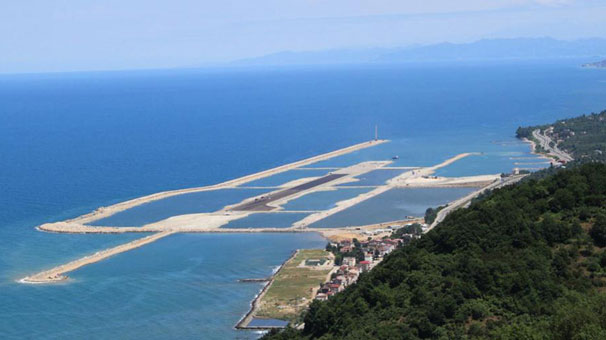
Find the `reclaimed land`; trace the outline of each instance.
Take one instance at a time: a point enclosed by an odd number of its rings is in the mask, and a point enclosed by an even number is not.
[[[85,224],[96,220],[110,216],[116,213],[145,203],[173,196],[190,193],[228,188],[234,187],[256,180],[267,177],[296,168],[332,158],[343,155],[366,148],[371,147],[387,142],[387,140],[376,140],[361,143],[337,150],[298,161],[242,177],[217,184],[208,186],[168,191],[157,193],[123,202],[107,207],[101,207],[93,212],[66,221],[73,222],[81,224]]]
[[[160,233],[147,237],[87,256],[81,259],[27,277],[18,281],[24,283],[50,283],[65,280],[65,273],[85,265],[97,262],[119,253],[128,251],[154,241],[171,233],[180,232],[285,232],[310,231],[306,227],[311,220],[318,220],[359,203],[393,187],[410,185],[433,173],[436,169],[450,164],[462,158],[473,154],[465,153],[451,158],[435,166],[409,171],[389,181],[385,184],[368,193],[362,194],[355,198],[339,202],[336,207],[329,210],[313,214],[296,223],[290,228],[260,228],[244,230],[232,230],[219,228],[231,220],[242,218],[251,213],[244,211],[230,211],[229,206],[218,212],[213,213],[193,214],[176,216],[138,228],[118,227],[92,227],[81,224],[83,220],[91,219],[91,214],[71,220],[41,225],[37,229],[52,232],[83,233],[156,232]],[[354,176],[386,165],[390,162],[365,162],[336,171],[338,173],[346,172],[347,176],[339,176],[336,180],[297,192],[292,195],[272,202],[278,206],[293,198],[321,188],[328,187],[343,181],[349,181]],[[333,157],[337,155],[355,150],[382,142],[377,141],[362,144],[298,162],[292,163],[298,166],[323,159]],[[239,183],[237,179],[226,183]],[[256,179],[247,175],[248,180]],[[118,204],[120,210],[125,206]],[[105,210],[100,214],[108,214]]]
[[[292,321],[298,317],[301,311],[305,310],[314,298],[317,289],[321,283],[326,282],[333,269],[334,255],[324,250],[316,249],[303,249],[295,252],[293,256],[283,264],[263,290],[252,303],[251,310],[238,324],[235,328],[248,329],[248,324],[253,318],[262,319],[274,319]],[[306,260],[324,260],[323,265],[315,266],[306,265]]]

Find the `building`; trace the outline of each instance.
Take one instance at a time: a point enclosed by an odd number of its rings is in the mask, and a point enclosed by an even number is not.
[[[372,261],[370,261],[364,260],[366,261],[361,261],[358,266],[360,270],[360,272],[364,272],[369,270],[371,265]]]
[[[320,293],[316,295],[315,299],[320,301],[324,301],[328,300],[328,295],[327,295],[323,293]]]
[[[354,257],[344,257],[342,261],[342,264],[347,266],[350,267],[355,267],[356,263],[356,258]]]

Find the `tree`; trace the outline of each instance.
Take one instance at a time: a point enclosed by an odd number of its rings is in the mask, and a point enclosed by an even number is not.
[[[596,217],[594,224],[590,230],[590,235],[593,240],[595,245],[599,247],[606,247],[606,215],[601,214]]]

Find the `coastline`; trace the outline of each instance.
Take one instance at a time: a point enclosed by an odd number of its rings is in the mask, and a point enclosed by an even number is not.
[[[546,154],[544,153],[538,152],[536,151],[537,147],[538,144],[533,140],[525,137],[521,139],[524,142],[529,143],[530,149],[531,147],[530,153],[542,159],[544,159],[550,162],[554,160]]]
[[[263,297],[274,281],[276,276],[285,265],[290,261],[296,257],[300,250],[298,249],[293,252],[289,258],[284,261],[270,277],[262,289],[255,297],[251,302],[249,311],[239,320],[234,327],[235,329],[242,330],[267,330],[275,328],[284,328],[277,326],[248,326],[254,317],[254,313],[258,310],[260,301]]]

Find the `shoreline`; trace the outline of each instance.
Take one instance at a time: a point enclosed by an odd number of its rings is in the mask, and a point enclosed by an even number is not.
[[[530,144],[530,149],[531,147],[530,153],[540,158],[550,162],[550,163],[554,160],[545,153],[541,153],[536,151],[536,148],[538,144],[533,140],[525,137],[520,139],[522,140],[522,141]]]
[[[263,297],[271,285],[274,281],[276,276],[288,262],[295,258],[298,253],[299,253],[300,249],[298,249],[292,252],[290,257],[285,260],[270,277],[270,278],[259,293],[255,297],[251,302],[249,311],[237,322],[234,328],[240,330],[268,330],[276,328],[285,328],[280,326],[247,326],[254,318],[254,313],[258,310],[260,301]]]

